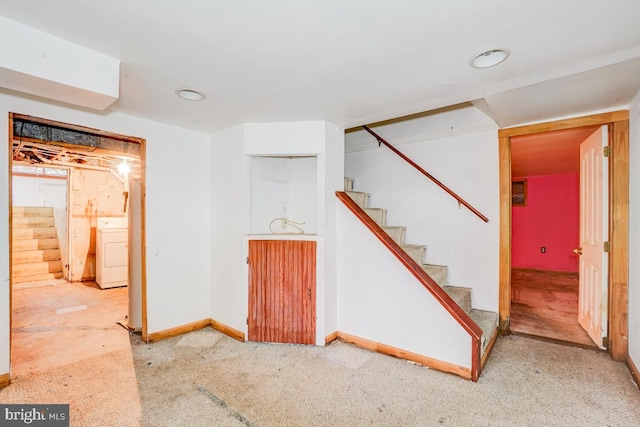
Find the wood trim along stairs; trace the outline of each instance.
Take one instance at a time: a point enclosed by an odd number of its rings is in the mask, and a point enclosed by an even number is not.
[[[430,274],[429,267],[419,265],[415,258],[408,254],[406,248],[413,249],[411,245],[402,245],[396,240],[390,236],[387,230],[401,227],[389,227],[384,224],[384,209],[365,208],[369,196],[353,192],[353,184],[346,178],[345,185],[346,192],[336,192],[337,197],[398,259],[470,335],[472,340],[472,364],[470,377],[473,381],[477,381],[497,338],[498,332],[497,328],[488,327],[488,332],[483,343],[483,330],[471,316],[471,300],[467,302],[469,312],[460,306],[442,286],[442,280],[436,281]],[[450,292],[462,291],[462,288],[448,287]],[[374,216],[379,215],[377,220],[369,216],[370,211]],[[332,333],[327,339],[335,339]],[[336,332],[336,337],[340,336],[341,332]]]
[[[640,389],[640,372],[629,355],[627,355],[626,359],[626,363],[629,370],[632,376],[636,386]]]
[[[396,257],[434,297],[470,335],[472,340],[472,357],[471,378],[474,382],[478,380],[480,367],[480,341],[482,334],[482,330],[425,271],[420,267],[416,261],[406,254],[406,252],[376,223],[369,217],[363,209],[344,192],[337,191],[336,196],[349,210],[353,212],[356,216]]]
[[[325,345],[330,345],[333,341],[340,340],[350,343],[359,347],[391,356],[402,358],[444,372],[455,374],[467,379],[471,379],[471,370],[459,366],[390,346],[378,343],[338,331],[335,331],[325,337]],[[488,343],[481,359],[481,367],[480,372],[483,371],[494,345],[497,340],[499,334],[497,328]],[[640,384],[640,377],[636,378],[634,375],[637,384]],[[634,364],[629,360],[629,367]],[[634,370],[630,368],[633,374]]]
[[[326,343],[328,344],[338,339],[345,342],[350,343],[358,347],[383,354],[411,361],[440,371],[454,374],[466,379],[472,379],[472,369],[470,369],[443,361],[419,354],[411,352],[395,347],[373,341],[342,332],[337,331],[331,334],[326,337]]]

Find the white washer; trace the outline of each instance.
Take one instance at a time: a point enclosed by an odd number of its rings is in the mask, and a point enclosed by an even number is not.
[[[99,217],[96,238],[96,282],[102,289],[127,286],[128,284],[128,219],[125,217]]]

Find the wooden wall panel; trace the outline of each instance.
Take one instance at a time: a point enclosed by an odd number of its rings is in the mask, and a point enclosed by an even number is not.
[[[316,259],[316,243],[311,241],[253,240],[249,242],[249,300],[248,337],[249,341],[306,344],[315,344]]]
[[[110,172],[89,170],[81,170],[77,169],[71,171],[70,187],[69,191],[70,201],[69,228],[71,281],[95,280],[96,270],[95,252],[97,219],[100,216],[126,216],[124,209],[124,184]]]

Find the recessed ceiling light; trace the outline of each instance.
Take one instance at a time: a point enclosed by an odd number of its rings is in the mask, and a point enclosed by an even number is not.
[[[195,90],[186,88],[178,88],[180,89],[176,89],[175,93],[180,97],[186,100],[195,101],[199,101],[205,99],[205,95]]]
[[[487,68],[492,67],[501,63],[505,61],[510,55],[510,51],[505,49],[492,49],[481,53],[473,57],[470,62],[470,65],[475,68]]]

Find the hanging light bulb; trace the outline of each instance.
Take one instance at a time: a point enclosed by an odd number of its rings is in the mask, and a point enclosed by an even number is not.
[[[130,172],[130,168],[129,164],[125,161],[124,161],[119,165],[118,166],[118,170],[121,175],[127,176],[129,173]]]

